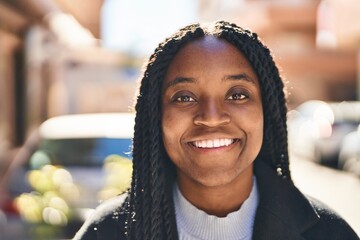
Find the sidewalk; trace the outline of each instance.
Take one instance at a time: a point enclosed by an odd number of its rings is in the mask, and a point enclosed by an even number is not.
[[[290,164],[290,168],[293,180],[296,186],[304,193],[316,198],[331,207],[349,223],[360,237],[360,178],[346,173],[325,167],[309,161],[292,156]]]

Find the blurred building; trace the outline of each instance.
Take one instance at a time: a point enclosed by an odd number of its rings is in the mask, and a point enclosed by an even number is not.
[[[223,1],[217,0],[207,1],[203,0],[202,5],[202,18],[209,20],[214,19],[214,15],[237,23],[241,26],[254,30],[272,50],[274,57],[287,84],[289,96],[289,107],[294,107],[307,100],[316,99],[327,101],[334,101],[353,100],[357,99],[358,57],[358,50],[360,46],[360,20],[359,14],[360,2],[355,0],[281,0],[267,1],[263,0]],[[321,34],[323,41],[318,41]]]
[[[43,121],[52,116],[64,114],[87,112],[127,111],[132,104],[135,86],[134,79],[137,72],[133,72],[133,60],[119,53],[108,51],[98,46],[82,48],[64,46],[55,41],[52,35],[44,25],[32,16],[27,16],[7,5],[5,1],[0,1],[0,158],[13,147],[21,145],[29,132]],[[96,38],[100,38],[100,11],[103,0],[83,1],[56,0],[55,3],[65,12],[75,17],[78,22],[92,33]],[[136,68],[140,65],[136,62]]]

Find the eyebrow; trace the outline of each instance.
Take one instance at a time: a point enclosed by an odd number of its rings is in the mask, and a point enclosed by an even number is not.
[[[256,81],[248,75],[244,73],[239,73],[241,74],[227,75],[221,79],[223,80],[221,81],[229,81],[233,80],[237,81],[240,80],[244,80],[251,83],[256,85]],[[164,89],[175,86],[175,85],[183,83],[196,83],[196,79],[189,77],[177,77],[167,83]]]
[[[165,89],[169,88],[181,83],[194,83],[197,81],[193,78],[187,77],[177,77],[167,83],[165,87]]]
[[[244,80],[251,83],[256,85],[256,83],[255,79],[254,79],[245,73],[239,73],[241,74],[229,75],[225,76],[222,80],[222,81],[235,80]]]

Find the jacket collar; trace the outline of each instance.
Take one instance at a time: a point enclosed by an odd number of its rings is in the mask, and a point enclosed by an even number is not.
[[[259,204],[255,219],[253,239],[257,240],[266,239],[274,239],[281,240],[290,239],[297,240],[304,239],[301,235],[302,233],[317,223],[319,219],[318,215],[304,195],[295,187],[291,181],[282,179],[276,175],[276,172],[267,164],[259,159],[255,161],[255,167],[254,167],[259,193]]]

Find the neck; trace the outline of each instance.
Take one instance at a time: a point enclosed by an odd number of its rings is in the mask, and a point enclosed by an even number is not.
[[[225,217],[230,213],[236,211],[240,208],[242,204],[249,196],[252,188],[253,180],[253,166],[251,165],[242,173],[235,179],[229,183],[223,185],[217,186],[205,186],[197,182],[193,181],[185,181],[178,179],[179,188],[184,197],[191,203],[196,207],[204,211],[210,215],[214,215],[220,217]]]

